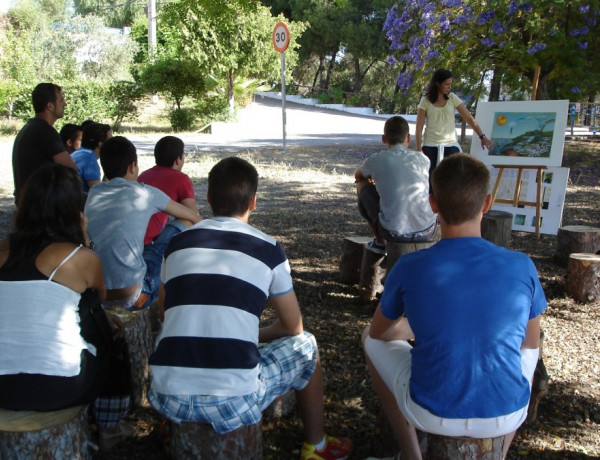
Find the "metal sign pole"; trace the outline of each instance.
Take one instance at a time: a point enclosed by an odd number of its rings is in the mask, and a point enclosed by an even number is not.
[[[285,53],[290,41],[290,35],[288,29],[284,22],[278,22],[275,27],[272,34],[272,39],[275,50],[281,54],[281,84],[282,106],[282,119],[283,141],[283,151],[286,152],[286,121],[285,98],[285,91],[286,87],[285,78]]]
[[[286,151],[286,116],[285,99],[286,93],[285,70],[285,51],[281,53],[281,84],[282,106],[282,116],[283,148],[284,154]]]

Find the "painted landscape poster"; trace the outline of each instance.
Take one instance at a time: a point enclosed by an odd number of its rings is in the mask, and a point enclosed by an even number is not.
[[[483,102],[478,105],[476,118],[483,131],[495,144],[491,150],[483,149],[477,136],[473,136],[470,152],[488,164],[561,166],[567,122],[568,101],[510,101],[508,102]]]

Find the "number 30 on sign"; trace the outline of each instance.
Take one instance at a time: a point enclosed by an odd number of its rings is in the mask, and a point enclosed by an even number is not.
[[[273,44],[276,51],[282,53],[286,50],[289,44],[290,38],[289,30],[285,23],[279,22],[275,27],[273,31],[272,38]]]

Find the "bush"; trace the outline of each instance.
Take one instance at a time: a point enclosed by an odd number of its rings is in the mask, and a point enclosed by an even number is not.
[[[318,99],[318,103],[323,104],[329,104],[330,102],[330,97],[328,93],[326,92],[321,92],[318,96],[317,101]]]
[[[110,99],[115,102],[109,108],[109,112],[112,119],[112,131],[119,131],[122,124],[125,120],[132,119],[136,117],[138,113],[135,103],[141,99],[143,95],[142,90],[140,85],[134,82],[124,81],[120,81],[112,83],[108,90]]]
[[[224,95],[213,95],[209,96],[207,95],[200,98],[197,102],[196,107],[202,124],[206,124],[215,121],[226,121],[230,119],[228,101]]]
[[[355,94],[357,95],[347,96],[345,104],[348,106],[355,107],[359,107],[361,106],[362,98],[360,94]]]
[[[333,103],[336,104],[340,104],[344,103],[344,94],[342,88],[338,87],[334,87],[331,91],[331,98],[333,99]]]
[[[190,131],[195,127],[195,116],[190,110],[182,109],[175,109],[170,112],[169,117],[170,122],[171,126],[175,132]]]

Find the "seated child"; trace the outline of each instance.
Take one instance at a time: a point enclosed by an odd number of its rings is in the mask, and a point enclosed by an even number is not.
[[[359,212],[367,221],[374,235],[374,240],[367,245],[376,252],[385,253],[385,241],[412,242],[433,241],[437,228],[437,220],[429,205],[429,159],[421,153],[408,149],[410,138],[408,123],[401,116],[393,116],[386,121],[382,141],[388,148],[372,155],[365,159],[355,172]]]
[[[100,150],[100,161],[108,182],[103,182],[91,188],[85,207],[85,214],[88,219],[88,233],[102,262],[107,292],[105,307],[117,306],[130,309],[146,308],[156,297],[158,286],[153,285],[152,280],[148,278],[143,254],[144,246],[143,241],[149,221],[153,214],[159,211],[164,211],[175,218],[194,223],[201,221],[200,215],[187,207],[172,200],[163,192],[153,187],[137,183],[138,171],[136,147],[125,137],[118,136],[105,141]]]
[[[159,140],[155,146],[154,153],[156,165],[140,174],[138,182],[153,186],[164,192],[174,201],[180,203],[189,208],[194,212],[198,213],[193,184],[190,178],[185,173],[181,172],[184,164],[184,144],[182,140],[174,136],[165,136]],[[175,219],[169,219],[169,215],[163,212],[159,212],[154,214],[150,220],[144,239],[144,249],[143,256],[147,266],[147,277],[152,280],[154,286],[158,286],[160,282],[160,271],[164,252],[169,241],[175,234],[179,233],[192,223],[185,224]]]

